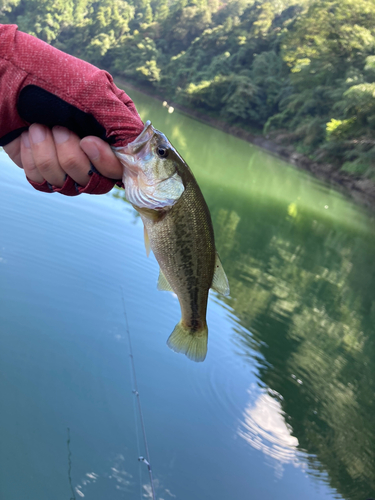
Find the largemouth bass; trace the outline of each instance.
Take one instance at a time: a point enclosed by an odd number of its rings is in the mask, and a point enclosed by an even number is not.
[[[208,330],[206,322],[206,313],[209,289],[211,288],[225,295],[229,295],[229,284],[215,248],[213,227],[208,207],[196,181],[189,167],[163,133],[157,130],[147,121],[143,131],[134,141],[125,147],[113,149],[124,168],[123,182],[127,199],[140,214],[144,224],[145,242],[147,255],[151,247],[160,266],[158,289],[172,291],[177,295],[181,309],[181,318],[166,343],[172,350],[185,354],[194,361],[204,361],[207,351]]]

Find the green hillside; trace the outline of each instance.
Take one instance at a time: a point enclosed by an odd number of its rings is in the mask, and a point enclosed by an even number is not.
[[[331,164],[356,176],[375,179],[375,0],[300,0],[279,0],[260,2],[252,0],[138,0],[103,0],[94,2],[86,0],[1,0],[1,22],[17,23],[21,30],[35,35],[61,49],[91,62],[180,104],[255,133],[265,134],[286,144],[291,144],[299,152],[317,161]]]

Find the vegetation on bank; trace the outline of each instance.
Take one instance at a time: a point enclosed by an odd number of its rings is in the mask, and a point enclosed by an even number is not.
[[[375,0],[363,0],[192,0],[0,0],[0,22],[16,23],[21,30],[33,34],[55,46],[158,93],[168,99],[245,129],[266,134],[284,144],[291,144],[300,152],[319,162],[330,163],[337,169],[375,180]]]

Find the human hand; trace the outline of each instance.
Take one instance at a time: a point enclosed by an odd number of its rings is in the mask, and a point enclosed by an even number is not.
[[[41,184],[46,181],[56,188],[60,188],[64,185],[67,174],[75,183],[83,187],[87,186],[91,179],[90,173],[92,163],[99,173],[108,178],[116,180],[121,179],[123,168],[108,144],[97,137],[86,137],[82,140],[72,132],[63,127],[56,126],[51,130],[44,125],[34,124],[19,137],[4,147],[4,149],[10,157],[19,167],[23,168],[28,179],[34,183]],[[107,191],[112,187],[109,181]]]
[[[111,145],[122,147],[133,141],[143,131],[143,124],[130,97],[115,85],[111,76],[86,62],[64,53],[34,37],[18,31],[15,25],[0,25],[0,146],[6,146],[15,143],[8,150],[12,158],[22,164],[24,153],[30,158],[21,147],[22,142],[15,140],[33,124],[42,124],[49,128],[59,126],[68,129],[84,139],[82,146],[94,136],[98,137]],[[49,132],[44,141],[31,142],[32,159],[36,160],[34,153],[41,157],[43,173],[51,170],[51,163],[56,166],[60,149],[64,149],[56,146],[56,151],[45,165],[44,147],[40,144],[51,144]],[[62,172],[56,167],[54,181],[61,184]]]

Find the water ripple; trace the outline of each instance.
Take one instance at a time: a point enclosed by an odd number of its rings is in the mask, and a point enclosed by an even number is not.
[[[291,463],[296,466],[302,465],[300,452],[298,450],[299,443],[297,438],[292,435],[292,429],[285,421],[280,402],[267,393],[261,393],[255,401],[253,400],[252,391],[249,391],[251,400],[245,409],[242,416],[243,418],[238,429],[238,435],[254,448],[259,450],[266,455],[274,459],[281,464]]]

